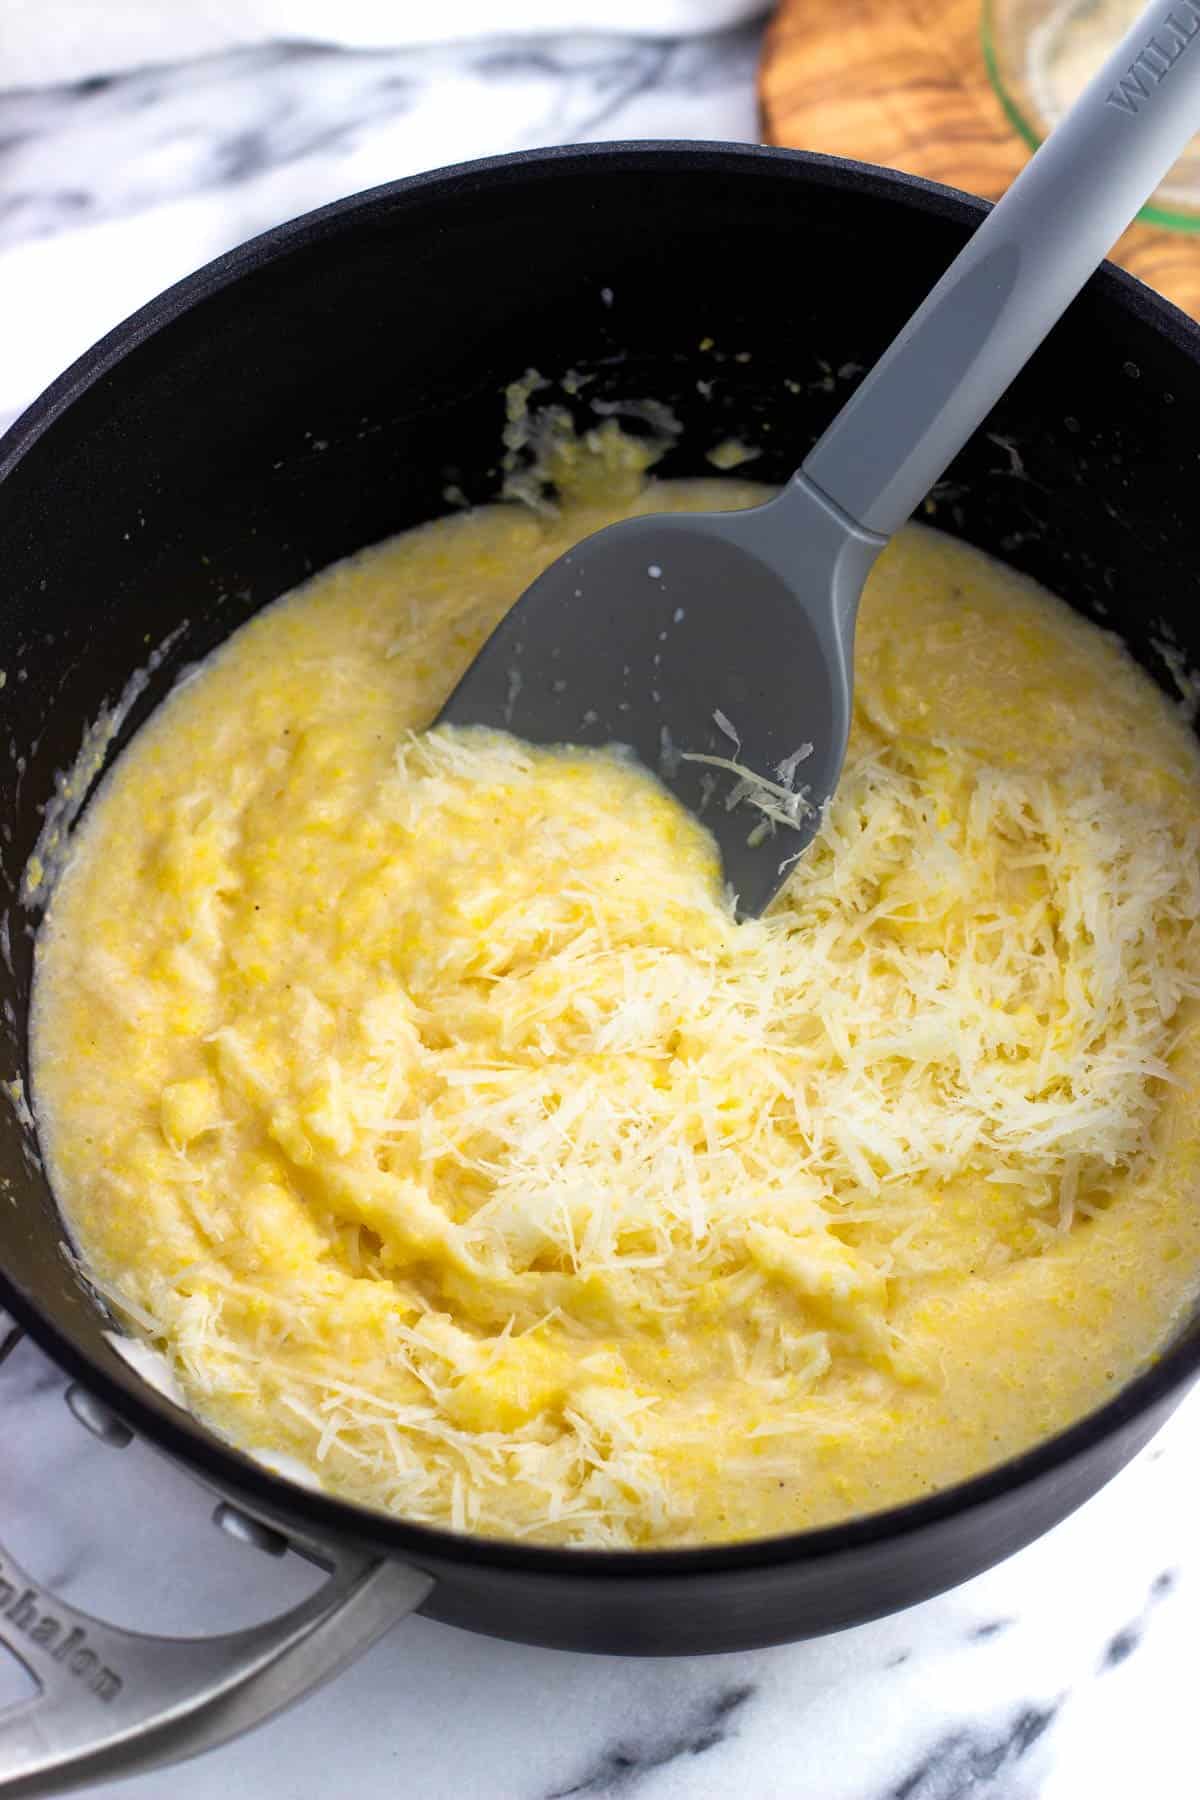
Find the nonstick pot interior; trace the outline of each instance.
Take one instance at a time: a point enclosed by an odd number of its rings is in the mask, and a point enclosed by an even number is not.
[[[754,475],[783,479],[964,241],[981,204],[906,178],[826,159],[733,147],[633,145],[534,154],[416,179],[335,206],[246,246],[158,300],[70,371],[0,445],[0,662],[8,776],[0,796],[0,913],[3,951],[0,1074],[28,1082],[26,1031],[35,915],[21,904],[20,878],[60,772],[76,757],[84,729],[166,639],[171,645],[117,735],[117,749],[178,674],[260,606],[333,559],[448,509],[447,493],[485,500],[499,488],[505,385],[528,370],[594,375],[580,403],[665,402],[685,428],[664,473],[711,473],[704,453],[730,435],[762,447]],[[395,1551],[438,1575],[431,1612],[506,1635],[606,1649],[721,1649],[828,1629],[922,1597],[995,1561],[1076,1506],[1140,1446],[1200,1363],[1200,1321],[1192,1321],[1168,1356],[1091,1420],[1002,1470],[894,1513],[795,1538],[707,1551],[602,1555],[456,1540],[301,1493],[222,1446],[133,1378],[103,1337],[106,1322],[71,1260],[28,1124],[0,1106],[0,1296],[65,1367],[208,1479],[277,1519]],[[1096,278],[929,499],[927,517],[1032,575],[1120,635],[1165,687],[1180,657],[1200,663],[1196,573],[1200,566],[1200,331],[1137,284],[1108,269]]]

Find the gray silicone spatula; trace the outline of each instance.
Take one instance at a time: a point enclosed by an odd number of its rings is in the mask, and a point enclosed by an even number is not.
[[[768,905],[838,782],[850,725],[854,621],[864,580],[888,537],[906,520],[1044,337],[1200,126],[1200,0],[1157,0],[1144,14],[985,221],[776,498],[744,512],[643,517],[606,528],[562,557],[534,582],[482,649],[452,695],[438,722],[492,725],[540,744],[627,745],[713,830],[742,916],[757,915]],[[777,825],[737,797],[745,785],[720,760],[734,762],[776,784]],[[791,795],[807,788],[807,813]]]

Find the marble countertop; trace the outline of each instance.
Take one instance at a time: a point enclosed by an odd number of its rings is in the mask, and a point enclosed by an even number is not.
[[[959,1590],[891,1619],[808,1644],[729,1657],[644,1662],[546,1652],[486,1640],[413,1618],[327,1689],[253,1735],[185,1767],[90,1790],[131,1800],[199,1800],[221,1790],[268,1799],[551,1800],[552,1796],[689,1800],[728,1795],[827,1800],[1189,1800],[1199,1792],[1190,1721],[1200,1603],[1200,1392],[1133,1466],[1069,1522],[1017,1557]],[[164,285],[254,232],[349,191],[449,160],[541,143],[637,136],[753,138],[756,25],[695,37],[517,37],[369,52],[276,42],[0,95],[0,428],[73,356]],[[311,1571],[291,1556],[277,1562],[213,1531],[208,1500],[187,1478],[140,1445],[116,1453],[87,1436],[62,1404],[62,1377],[25,1342],[0,1367],[0,1535],[16,1558],[70,1600],[129,1625],[191,1633],[265,1618],[312,1584]],[[0,1655],[0,1705],[16,1690]]]
[[[254,45],[175,64],[120,70],[78,83],[0,91],[0,426],[3,430],[54,376],[104,332],[169,284],[222,252],[285,219],[380,182],[470,158],[548,144],[622,138],[755,138],[754,76],[761,26],[752,24],[694,38],[591,36],[493,38],[455,45],[368,52],[297,43]],[[3,23],[0,19],[0,84],[3,80]]]

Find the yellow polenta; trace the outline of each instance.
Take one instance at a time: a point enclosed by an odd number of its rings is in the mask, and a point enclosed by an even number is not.
[[[166,1353],[196,1413],[244,1448],[296,1459],[329,1489],[417,1520],[580,1545],[686,1543],[807,1527],[911,1497],[979,1470],[1084,1413],[1153,1356],[1200,1280],[1197,755],[1188,730],[1119,647],[1050,598],[962,545],[910,528],[882,559],[863,605],[851,758],[822,832],[768,919],[734,923],[709,838],[650,777],[609,755],[536,752],[498,734],[420,733],[484,636],[540,567],[616,511],[592,501],[547,520],[507,505],[432,524],[330,570],[247,625],[136,737],[89,813],[40,935],[34,1094],[58,1193],[85,1259],[128,1318]],[[635,510],[745,505],[758,490],[718,481],[647,486]]]

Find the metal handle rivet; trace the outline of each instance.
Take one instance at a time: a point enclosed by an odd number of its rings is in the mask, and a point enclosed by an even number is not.
[[[289,1548],[288,1540],[283,1534],[226,1502],[220,1502],[214,1510],[213,1520],[227,1535],[273,1556],[282,1556]]]
[[[85,1389],[75,1383],[67,1388],[65,1396],[67,1404],[76,1420],[101,1442],[112,1448],[124,1448],[132,1441],[133,1433],[108,1407]]]

